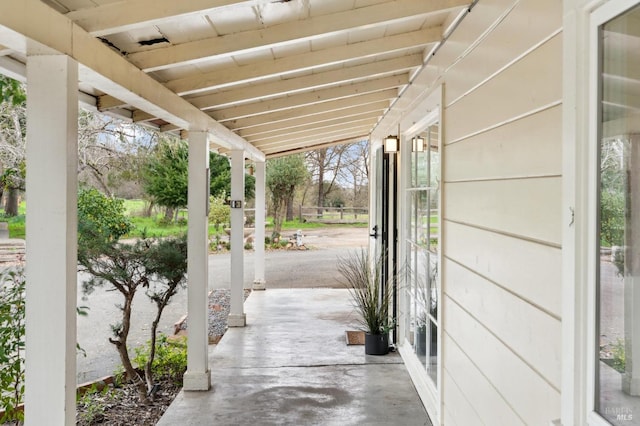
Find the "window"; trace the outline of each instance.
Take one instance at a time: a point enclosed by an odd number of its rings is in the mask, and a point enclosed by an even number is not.
[[[428,376],[433,386],[438,387],[437,373],[438,369],[438,347],[439,263],[439,229],[440,221],[439,190],[440,168],[439,137],[439,123],[434,123],[424,131],[412,138],[410,160],[410,176],[407,187],[408,212],[409,216],[406,242],[408,289],[406,293],[409,315],[406,316],[405,338],[411,344],[413,351],[420,361],[422,369]]]
[[[599,70],[598,111],[599,119],[598,140],[599,164],[596,253],[597,257],[595,316],[596,322],[594,396],[595,411],[612,425],[640,424],[640,6],[636,6],[601,25],[597,31],[600,57]]]

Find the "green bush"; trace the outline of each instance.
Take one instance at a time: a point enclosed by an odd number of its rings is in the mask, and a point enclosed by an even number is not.
[[[25,312],[24,296],[25,292],[25,280],[23,268],[16,269],[6,269],[0,272],[0,406],[6,412],[0,419],[0,423],[23,420],[24,415],[22,411],[18,409],[18,405],[23,402],[24,386]]]
[[[612,246],[624,246],[625,209],[625,197],[623,192],[619,191],[605,191],[601,191],[600,210],[601,239],[603,243]]]
[[[131,223],[125,213],[124,202],[122,199],[112,198],[105,195],[93,188],[84,188],[79,191],[78,196],[78,244],[88,248],[116,241],[122,236],[130,232],[133,228]]]
[[[156,344],[156,355],[152,367],[153,375],[159,379],[169,380],[180,386],[182,385],[183,375],[187,367],[187,354],[186,337],[182,337],[176,340],[169,340],[165,334],[159,334]],[[140,368],[144,368],[149,356],[150,343],[135,349],[135,356],[132,361]]]
[[[230,206],[226,202],[224,193],[222,193],[217,196],[210,196],[209,217],[209,222],[213,224],[216,231],[218,230],[221,225],[223,226],[230,223]]]

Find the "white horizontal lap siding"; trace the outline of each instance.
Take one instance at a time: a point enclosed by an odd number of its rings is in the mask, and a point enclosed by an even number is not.
[[[561,257],[562,35],[561,31],[562,3],[556,0],[490,0],[479,4],[460,27],[460,36],[475,33],[473,13],[491,14],[495,27],[488,33],[476,39],[476,45],[456,62],[445,75],[445,103],[443,123],[443,283],[443,413],[453,424],[547,424],[560,415],[561,337]]]
[[[445,331],[445,345],[447,356],[445,369],[460,387],[479,414],[479,419],[486,425],[501,424],[504,420],[505,416],[515,414],[521,421],[509,420],[502,424],[513,425],[521,424],[540,425],[548,425],[551,419],[557,418],[560,411],[560,393],[524,362],[458,304],[449,298],[445,297],[443,313],[447,327]],[[474,377],[473,382],[467,381],[469,377]],[[445,388],[453,384],[445,382]],[[493,404],[494,408],[489,410],[489,404]]]

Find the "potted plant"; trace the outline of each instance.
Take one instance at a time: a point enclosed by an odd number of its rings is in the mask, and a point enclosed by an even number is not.
[[[365,353],[369,355],[383,355],[389,352],[388,334],[393,325],[393,321],[389,316],[389,310],[391,297],[390,293],[383,285],[381,273],[382,258],[370,263],[368,253],[363,249],[344,258],[338,258],[337,268],[343,279],[342,283],[349,289],[354,305],[359,316],[359,320],[365,333]]]

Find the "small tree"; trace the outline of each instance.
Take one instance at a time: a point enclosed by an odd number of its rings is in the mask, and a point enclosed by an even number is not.
[[[296,187],[304,182],[307,178],[308,172],[302,155],[292,155],[289,156],[271,159],[267,162],[266,179],[266,185],[271,194],[271,200],[273,205],[274,223],[273,238],[277,238],[280,234],[284,215],[283,208],[288,200],[292,200]]]
[[[220,226],[226,224],[230,222],[230,206],[226,203],[224,191],[217,196],[210,196],[210,205],[208,221],[213,224],[217,232]]]
[[[117,242],[129,225],[124,213],[123,205],[116,200],[106,197],[96,190],[89,190],[81,193],[79,197],[78,220],[79,241],[78,248],[78,261],[81,271],[87,272],[92,276],[82,284],[85,293],[91,293],[97,286],[110,285],[123,296],[123,303],[118,306],[121,312],[120,321],[112,326],[113,336],[109,340],[117,349],[128,380],[132,381],[136,386],[141,402],[146,403],[155,388],[151,370],[155,352],[155,338],[157,327],[163,311],[184,281],[186,274],[186,237],[172,238],[161,240],[142,238],[131,245]],[[131,323],[133,301],[137,291],[144,287],[148,296],[156,304],[157,312],[152,325],[152,344],[151,355],[145,370],[144,378],[133,368],[127,344]]]
[[[155,203],[166,208],[166,218],[170,220],[175,210],[187,206],[188,176],[188,146],[184,141],[176,140],[161,140],[156,147],[155,151],[148,158],[143,171],[144,188],[147,194],[151,196]]]

